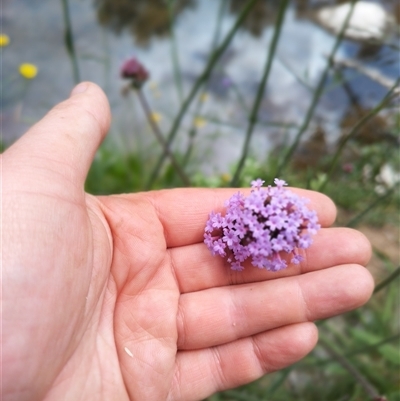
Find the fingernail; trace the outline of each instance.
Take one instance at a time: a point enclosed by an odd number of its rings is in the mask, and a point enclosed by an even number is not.
[[[86,91],[89,85],[89,84],[85,82],[81,82],[83,83],[79,83],[73,90],[72,89],[71,96],[82,93]]]

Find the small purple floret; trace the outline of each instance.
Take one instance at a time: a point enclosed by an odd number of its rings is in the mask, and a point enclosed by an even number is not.
[[[304,249],[309,247],[312,242],[311,234],[315,234],[320,228],[316,213],[306,207],[307,200],[284,188],[288,183],[279,179],[274,179],[275,187],[270,186],[263,188],[264,180],[258,179],[251,182],[251,193],[247,198],[239,192],[235,194],[225,203],[226,209],[226,214],[211,212],[205,228],[204,242],[212,254],[227,258],[232,270],[240,271],[244,270],[243,263],[246,259],[250,259],[253,266],[272,271],[278,271],[287,267],[287,261],[281,257],[285,254],[291,255],[290,263],[299,264],[304,258],[296,252],[300,248]]]

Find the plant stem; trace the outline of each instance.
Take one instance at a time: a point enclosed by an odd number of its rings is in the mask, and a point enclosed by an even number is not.
[[[349,360],[338,352],[332,344],[320,333],[320,339],[319,341],[324,348],[331,354],[333,358],[345,368],[354,378],[362,387],[372,400],[382,400],[384,399],[380,396],[375,388]]]
[[[400,333],[397,333],[376,343],[366,346],[344,354],[345,357],[355,356],[357,355],[366,353],[370,351],[376,351],[380,347],[384,345],[392,342],[400,338]],[[305,367],[311,367],[322,366],[333,363],[338,363],[338,361],[329,358],[325,358],[312,362],[305,361],[299,363],[298,366],[302,368]]]
[[[255,124],[257,120],[258,113],[262,98],[264,94],[266,85],[270,72],[275,53],[282,28],[285,12],[288,4],[288,0],[281,0],[273,37],[271,43],[267,57],[262,78],[259,86],[249,118],[249,123],[244,142],[241,157],[231,182],[231,186],[237,186],[239,183],[239,179],[245,162],[248,155],[249,147]]]
[[[207,79],[211,73],[213,68],[230,43],[243,21],[246,17],[257,0],[248,0],[232,28],[228,33],[223,41],[210,58],[205,68],[196,81],[186,99],[182,104],[178,113],[176,116],[166,140],[169,147],[176,136],[182,120],[186,112],[196,95],[201,86]],[[165,151],[161,156],[155,168],[151,174],[150,179],[146,187],[147,189],[151,188],[158,176],[166,157]]]
[[[372,118],[382,109],[389,103],[392,98],[393,93],[399,84],[400,82],[400,78],[398,78],[390,90],[376,107],[374,108],[356,123],[355,125],[350,131],[341,141],[335,153],[328,172],[327,173],[324,180],[318,189],[319,191],[323,191],[334,171],[339,158],[345,146],[350,139],[355,136],[355,135],[364,124],[365,124]]]
[[[400,266],[398,266],[390,275],[381,282],[375,286],[375,288],[373,293],[375,294],[384,288],[397,278],[399,275],[400,277]]]
[[[358,224],[360,220],[362,220],[367,213],[368,213],[382,202],[391,196],[394,191],[395,187],[393,187],[387,191],[384,195],[378,197],[367,207],[362,211],[350,220],[346,225],[348,227],[354,227]],[[326,187],[321,185],[320,190],[324,188],[324,187]]]
[[[74,39],[71,21],[70,17],[68,0],[61,0],[63,11],[63,15],[65,27],[64,39],[66,48],[69,56],[71,60],[73,73],[73,78],[76,85],[81,81],[76,52],[75,49]]]
[[[285,369],[283,369],[280,373],[280,375],[277,380],[274,381],[271,386],[268,387],[267,392],[268,397],[271,397],[286,380],[289,375],[293,369],[293,367],[289,367]]]
[[[283,158],[281,163],[279,165],[275,177],[279,177],[283,171],[297,147],[303,134],[305,133],[314,114],[317,105],[324,90],[324,86],[330,70],[333,65],[333,61],[336,53],[343,38],[357,0],[352,0],[350,10],[337,37],[327,61],[327,63],[316,88],[310,105],[303,122],[291,146]]]
[[[140,102],[144,110],[145,114],[152,129],[158,141],[161,145],[165,154],[169,157],[171,163],[184,184],[185,186],[190,186],[190,181],[189,179],[176,159],[171,150],[169,144],[165,140],[157,124],[152,116],[152,112],[150,107],[142,90],[139,87],[136,91]]]

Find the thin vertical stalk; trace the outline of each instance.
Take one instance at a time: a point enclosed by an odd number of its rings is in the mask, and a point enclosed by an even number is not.
[[[375,294],[384,288],[397,278],[399,275],[400,277],[400,266],[398,266],[392,273],[381,282],[375,286],[374,292],[373,293]]]
[[[283,24],[284,17],[288,3],[288,0],[281,0],[280,6],[273,36],[267,57],[262,78],[260,83],[258,89],[253,105],[249,118],[249,122],[242,151],[241,157],[231,182],[231,186],[238,186],[240,175],[244,166],[244,164],[248,155],[249,147],[256,122],[261,101],[264,94],[266,85],[270,72],[275,53],[280,35]]]
[[[343,38],[354,9],[357,0],[352,0],[350,10],[337,37],[327,61],[327,63],[316,88],[310,105],[303,122],[291,146],[279,165],[275,176],[279,177],[296,149],[304,132],[306,131],[313,116],[317,105],[324,91],[324,86],[329,73],[332,67],[335,55]]]
[[[277,380],[275,380],[272,384],[272,385],[267,388],[266,395],[268,398],[272,397],[272,396],[286,380],[289,375],[293,369],[293,367],[289,367],[279,372],[281,373]]]
[[[183,101],[183,90],[182,77],[179,59],[178,52],[178,47],[174,27],[174,7],[177,0],[167,0],[167,4],[169,17],[169,23],[170,27],[169,28],[171,40],[171,46],[170,48],[173,67],[173,71],[175,83],[177,90],[180,105]]]
[[[339,353],[329,341],[320,334],[320,342],[323,347],[331,354],[331,356],[347,370],[361,386],[371,399],[372,400],[385,400],[379,394],[375,388],[362,374],[348,359]]]
[[[392,98],[392,96],[398,86],[400,82],[400,78],[398,78],[390,90],[376,107],[374,108],[362,118],[358,121],[348,134],[343,138],[338,147],[334,155],[329,169],[324,180],[318,189],[319,191],[323,191],[334,171],[339,158],[345,146],[350,139],[355,136],[355,135],[364,124],[365,124],[372,118],[389,103]]]
[[[69,56],[71,60],[72,66],[73,78],[76,85],[81,81],[80,74],[76,52],[71,20],[69,11],[69,7],[68,0],[61,0],[63,11],[63,15],[65,28],[64,39],[66,48]]]
[[[257,0],[248,0],[241,12],[235,23],[219,47],[218,47],[210,58],[205,68],[196,81],[186,99],[182,104],[178,113],[167,136],[167,142],[170,147],[175,138],[183,118],[185,114],[200,88],[210,75],[215,65],[232,40],[237,31]],[[166,157],[165,151],[161,156],[151,175],[146,187],[148,190],[153,184],[158,176]]]
[[[190,186],[190,181],[189,179],[176,159],[170,148],[168,144],[165,140],[157,124],[152,116],[152,112],[150,107],[142,90],[139,87],[136,91],[137,95],[147,117],[149,123],[158,141],[161,145],[165,154],[168,156],[172,164],[182,181],[186,186]]]

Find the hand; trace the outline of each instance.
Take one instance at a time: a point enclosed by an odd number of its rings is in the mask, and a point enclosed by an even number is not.
[[[222,258],[212,257],[202,241],[204,228],[209,211],[219,209],[235,191],[228,189],[180,189],[94,198],[84,192],[84,181],[95,153],[109,126],[110,115],[106,97],[95,84],[84,83],[75,88],[70,98],[57,106],[2,155],[3,171],[3,394],[4,400],[155,400],[199,400],[215,392],[244,384],[272,371],[286,367],[304,357],[317,343],[317,330],[313,321],[342,313],[362,305],[371,295],[374,281],[364,267],[370,256],[370,245],[362,234],[346,228],[327,228],[335,220],[335,207],[325,195],[303,190],[295,191],[311,200],[310,207],[317,210],[322,227],[301,264],[276,273],[259,270],[250,266],[242,272],[232,272]]]

